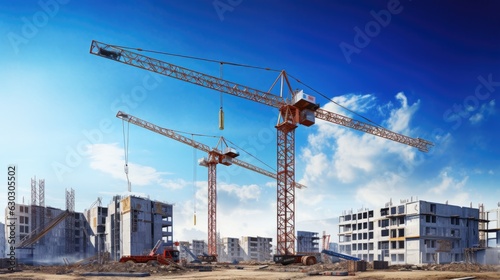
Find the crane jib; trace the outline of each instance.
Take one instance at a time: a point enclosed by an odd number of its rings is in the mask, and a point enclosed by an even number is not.
[[[207,145],[186,137],[177,133],[173,130],[165,128],[159,126],[126,113],[119,111],[116,116],[118,118],[157,133],[175,140],[183,143],[200,150],[209,153],[213,152],[222,156],[223,152],[215,148],[213,149]],[[237,159],[233,159],[232,162],[234,164],[242,167],[246,169],[251,170],[266,176],[276,179],[276,174],[258,167],[246,162]],[[294,182],[294,186],[297,188],[305,188],[305,186],[297,182]]]
[[[193,70],[145,56],[126,50],[122,48],[94,41],[92,41],[90,53],[113,60],[167,76],[215,90],[254,101],[260,103],[277,108],[281,108],[287,104],[284,98],[262,91],[245,86],[209,75]],[[321,109],[315,109],[314,114],[316,118],[351,128],[394,141],[418,148],[421,151],[428,152],[433,143],[420,138],[414,138],[396,133],[381,127],[376,126],[353,119]]]
[[[244,98],[277,108],[287,105],[283,97],[225,80],[203,73],[146,56],[123,49],[122,48],[94,41],[93,40],[89,53],[130,65],[143,69],[191,83],[218,91]]]

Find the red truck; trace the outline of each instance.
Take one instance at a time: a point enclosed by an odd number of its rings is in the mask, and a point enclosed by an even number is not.
[[[135,263],[146,263],[150,261],[157,261],[158,263],[168,265],[173,262],[178,263],[180,259],[179,256],[179,251],[175,249],[169,248],[165,248],[162,254],[158,254],[156,253],[161,245],[162,241],[160,238],[148,255],[124,256],[120,258],[119,262],[124,262],[131,261]]]
[[[163,253],[161,254],[146,255],[130,256],[122,256],[119,261],[120,262],[124,262],[131,261],[135,263],[146,263],[150,261],[157,261],[158,263],[168,265],[173,262],[178,263],[180,258],[179,257],[179,251],[174,249],[164,249]]]

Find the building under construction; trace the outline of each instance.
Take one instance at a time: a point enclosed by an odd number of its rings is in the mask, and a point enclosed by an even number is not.
[[[34,177],[31,181],[31,204],[18,203],[13,211],[5,211],[5,222],[9,218],[14,218],[17,226],[14,229],[14,233],[16,252],[16,258],[27,263],[54,263],[63,262],[65,257],[68,261],[87,257],[92,251],[89,247],[88,238],[84,235],[86,223],[83,214],[74,211],[75,194],[73,189],[66,190],[66,210],[45,206],[45,181],[42,179],[38,181]],[[6,237],[10,234],[11,228],[5,228]]]
[[[135,196],[115,196],[107,207],[102,206],[100,197],[93,203],[90,208],[83,213],[75,212],[75,193],[73,189],[66,190],[66,210],[45,206],[44,191],[45,183],[43,179],[38,182],[38,189],[36,179],[31,179],[31,204],[17,204],[14,211],[5,211],[5,222],[9,218],[14,218],[16,222],[15,232],[16,258],[23,263],[58,263],[71,262],[89,257],[95,256],[98,252],[110,254],[112,259],[117,260],[124,255],[140,255],[150,251],[158,240],[162,240],[162,246],[173,246],[173,205]],[[9,228],[4,226],[5,236],[10,235]]]
[[[104,235],[105,251],[110,252],[112,259],[117,260],[124,255],[142,255],[150,251],[158,240],[162,240],[163,247],[169,247],[173,246],[173,205],[136,196],[127,196],[125,197],[115,196],[107,208],[107,216],[105,220],[105,230],[104,234],[98,233],[93,232],[101,237]],[[92,222],[96,217],[90,217]],[[103,214],[99,217],[103,221]],[[99,211],[93,211],[92,212],[99,213]],[[104,211],[101,207],[101,213]]]
[[[340,216],[339,227],[339,249],[340,253],[357,257],[366,261],[387,261],[391,264],[419,264],[465,262],[475,262],[493,264],[500,264],[498,234],[500,230],[498,223],[492,224],[490,219],[494,214],[498,216],[499,210],[485,211],[481,204],[479,208],[457,206],[412,199],[410,200],[403,200],[397,205],[389,201],[384,207],[374,210],[362,209],[357,212],[347,211]],[[489,212],[491,217],[487,217]]]
[[[297,252],[306,253],[319,253],[320,251],[319,243],[320,237],[319,237],[317,232],[303,231],[297,231]]]

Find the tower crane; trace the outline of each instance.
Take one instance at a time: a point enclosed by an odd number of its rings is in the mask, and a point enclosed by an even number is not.
[[[217,254],[216,245],[216,165],[221,164],[228,166],[234,164],[256,172],[277,180],[277,175],[264,169],[258,167],[246,162],[236,159],[238,153],[227,145],[223,150],[222,143],[226,143],[222,136],[216,148],[211,148],[204,144],[188,138],[175,132],[173,130],[161,127],[126,113],[119,111],[115,117],[162,135],[191,146],[208,154],[208,157],[203,159],[200,164],[208,168],[208,250],[209,260],[214,261]],[[295,188],[304,188],[305,186],[294,181]]]
[[[315,97],[306,94],[301,90],[293,91],[286,72],[282,70],[270,90],[266,92],[213,76],[133,52],[125,48],[111,45],[93,40],[90,47],[90,53],[102,57],[170,77],[228,94],[236,96],[279,109],[278,121],[276,126],[277,132],[277,253],[274,257],[275,261],[295,255],[295,190],[294,186],[295,176],[295,130],[298,125],[310,126],[314,124],[316,118],[347,127],[417,148],[423,152],[427,152],[434,143],[420,138],[414,138],[397,133],[384,128],[357,120],[320,108],[315,102]],[[282,82],[286,82],[286,86],[292,95],[292,99],[285,99],[270,92],[280,77]]]

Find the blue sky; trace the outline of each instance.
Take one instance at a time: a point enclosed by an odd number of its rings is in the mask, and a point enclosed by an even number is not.
[[[296,180],[309,187],[296,192],[296,229],[336,234],[338,216],[346,210],[379,207],[387,202],[413,198],[465,206],[484,204],[487,210],[496,207],[500,194],[498,93],[500,89],[500,19],[497,15],[500,3],[493,1],[255,1],[244,0],[176,1],[74,1],[63,0],[15,1],[2,0],[0,12],[1,58],[0,77],[1,113],[0,161],[5,170],[0,176],[0,180],[7,181],[7,165],[18,164],[19,201],[30,202],[30,178],[45,179],[46,205],[65,208],[64,188],[74,188],[76,195],[76,211],[86,209],[100,196],[106,205],[114,194],[127,194],[127,184],[124,170],[124,140],[122,122],[114,116],[120,110],[166,128],[206,135],[223,136],[258,159],[240,151],[240,159],[266,169],[276,166],[276,133],[277,109],[224,94],[225,130],[218,130],[220,93],[88,54],[92,40],[117,45],[285,70],[302,83],[292,79],[292,86],[313,95],[323,108],[356,118],[355,112],[393,131],[433,141],[435,145],[428,154],[410,147],[322,121],[311,127],[299,127],[296,131]],[[183,144],[131,124],[129,134],[129,171],[133,193],[175,204],[175,240],[206,239],[206,200],[207,170],[196,163],[203,153]],[[276,238],[276,181],[235,166],[228,167],[220,165],[218,171],[218,229],[222,236],[258,235]],[[262,90],[268,90],[277,76],[276,72],[224,65],[223,78]],[[149,53],[143,54],[216,76],[220,75],[219,64]],[[217,138],[196,136],[195,140],[214,147],[217,143]],[[345,110],[307,88],[304,84],[351,110]],[[7,189],[0,192],[0,207],[5,208]],[[195,210],[197,214],[197,226],[191,221]]]

